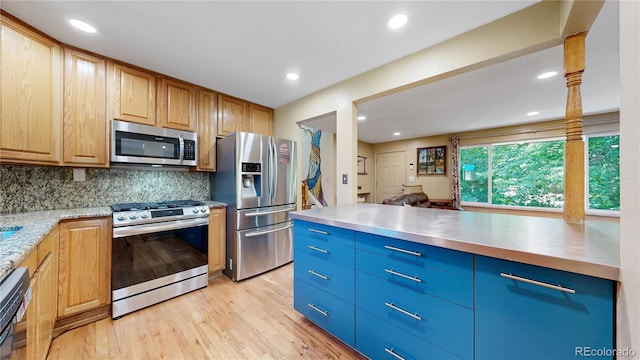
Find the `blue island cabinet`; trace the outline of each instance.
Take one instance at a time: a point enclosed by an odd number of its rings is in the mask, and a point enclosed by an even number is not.
[[[613,358],[614,342],[614,282],[609,280],[476,255],[475,357],[480,360],[523,359]]]

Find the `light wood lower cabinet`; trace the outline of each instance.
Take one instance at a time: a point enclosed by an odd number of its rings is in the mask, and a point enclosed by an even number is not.
[[[62,53],[60,45],[10,17],[1,15],[1,36],[0,79],[2,96],[0,96],[0,158],[2,162],[55,165],[60,163],[61,157],[62,102]]]
[[[208,261],[209,273],[217,273],[225,269],[226,247],[226,208],[210,208],[208,239]]]
[[[25,354],[27,359],[46,359],[51,342],[56,315],[57,305],[58,271],[58,227],[55,227],[27,257],[19,266],[25,266],[29,268],[32,296],[24,320],[16,326],[16,333],[26,331],[26,343]]]
[[[81,220],[65,221],[60,224],[59,271],[59,288],[58,317],[62,317],[80,313],[95,309],[110,303],[111,283],[110,273],[111,269],[111,218],[94,218]]]

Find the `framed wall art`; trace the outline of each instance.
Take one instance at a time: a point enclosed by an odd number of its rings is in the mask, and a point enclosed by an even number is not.
[[[417,175],[446,175],[446,146],[438,146],[434,147],[417,148],[418,165],[417,170]]]

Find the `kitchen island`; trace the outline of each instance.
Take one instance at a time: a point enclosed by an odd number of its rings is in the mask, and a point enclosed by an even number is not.
[[[611,358],[614,350],[615,291],[619,273],[619,224],[612,222],[588,222],[583,225],[566,224],[562,219],[366,204],[354,204],[294,212],[294,307],[308,318],[357,350],[370,357],[494,359],[505,358],[570,358],[596,348],[601,358]]]

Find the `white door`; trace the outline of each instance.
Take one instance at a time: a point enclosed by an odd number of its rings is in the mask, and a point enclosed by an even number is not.
[[[383,200],[392,196],[402,193],[403,188],[402,186],[405,180],[406,152],[392,152],[390,153],[380,153],[376,154],[376,168],[375,166],[376,181],[375,202],[379,204]]]

